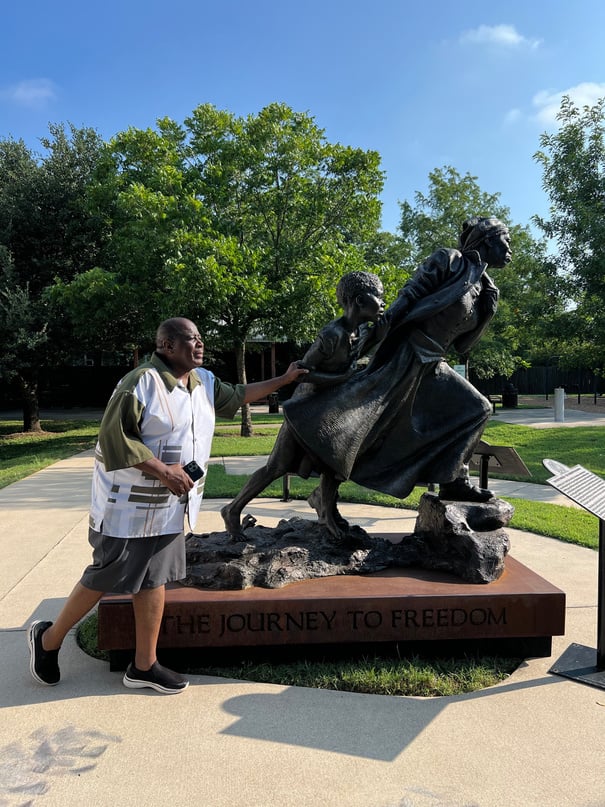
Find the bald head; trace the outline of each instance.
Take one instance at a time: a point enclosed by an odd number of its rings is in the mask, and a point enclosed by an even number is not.
[[[197,334],[197,326],[191,321],[182,317],[175,317],[164,321],[159,326],[156,333],[156,349],[160,351],[164,350],[167,342],[173,343],[177,338],[189,333]]]
[[[156,333],[156,352],[178,377],[185,378],[191,370],[203,365],[204,344],[196,325],[189,319],[179,317],[169,319],[161,323]]]

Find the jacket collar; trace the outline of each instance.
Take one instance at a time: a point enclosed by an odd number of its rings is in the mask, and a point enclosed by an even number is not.
[[[156,352],[151,355],[150,364],[157,370],[168,391],[172,392],[176,387],[181,385],[170,369]],[[201,383],[198,375],[193,368],[189,375],[188,388],[190,392]]]

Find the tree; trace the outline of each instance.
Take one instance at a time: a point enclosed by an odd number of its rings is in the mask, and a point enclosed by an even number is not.
[[[0,141],[0,333],[3,345],[0,361],[0,373],[4,379],[16,381],[22,393],[24,431],[40,431],[38,388],[40,367],[53,365],[75,351],[65,319],[50,303],[49,291],[56,279],[66,280],[94,263],[101,238],[100,222],[86,209],[87,185],[99,155],[102,142],[94,130],[50,125],[50,136],[40,139],[45,152],[41,155],[33,153],[23,142],[10,139]]]
[[[198,322],[212,347],[235,350],[239,381],[246,384],[245,353],[247,340],[261,335],[268,339],[309,340],[335,312],[334,286],[342,273],[363,264],[364,243],[376,232],[380,210],[378,195],[384,182],[377,153],[329,143],[310,115],[295,112],[285,105],[272,104],[256,115],[240,118],[207,104],[197,107],[182,126],[167,118],[159,121],[156,130],[129,129],[111,140],[97,172],[92,204],[112,234],[100,264],[62,287],[59,293],[80,329],[99,330],[109,295],[113,313],[111,338],[139,345],[150,339],[159,319],[178,313]],[[242,434],[252,433],[248,406],[243,409]]]
[[[101,334],[106,349],[133,351],[136,364],[139,351],[151,347],[159,321],[180,314],[203,319],[212,316],[214,295],[212,273],[207,271],[207,259],[216,252],[216,246],[210,237],[203,204],[186,176],[187,154],[182,129],[169,119],[161,119],[156,130],[131,128],[115,136],[104,148],[89,188],[89,208],[103,223],[108,235],[95,265],[54,289],[53,300],[66,310],[83,344],[96,344]]]
[[[536,216],[536,221],[547,237],[556,241],[560,271],[566,284],[568,304],[560,323],[559,332],[571,338],[564,352],[573,354],[572,362],[581,361],[602,373],[605,366],[605,321],[603,317],[605,302],[605,99],[601,99],[593,106],[576,107],[568,97],[564,97],[557,118],[559,126],[555,132],[543,134],[540,139],[541,148],[534,156],[543,169],[543,186],[550,199],[549,220]]]
[[[454,168],[447,166],[430,172],[428,193],[416,192],[414,206],[405,200],[401,205],[401,220],[400,229],[403,241],[416,266],[439,246],[456,247],[462,222],[472,216],[496,216],[510,227],[513,258],[511,265],[495,272],[495,280],[501,292],[499,307],[493,322],[472,355],[472,370],[477,377],[486,379],[496,376],[510,377],[516,368],[525,364],[534,344],[541,341],[540,323],[542,318],[538,316],[547,304],[553,308],[560,307],[560,291],[555,281],[556,273],[546,259],[546,244],[534,239],[527,228],[510,223],[510,210],[500,202],[500,194],[490,194],[481,190],[475,177],[468,174],[461,176]]]
[[[259,331],[269,338],[310,339],[334,312],[325,306],[340,275],[358,261],[363,241],[377,230],[380,207],[378,195],[383,186],[378,153],[330,143],[310,115],[295,112],[284,104],[271,104],[256,114],[241,119],[207,104],[197,107],[186,123],[190,133],[191,167],[214,229],[232,249],[222,251],[219,259],[227,265],[216,317],[221,323],[221,340],[235,347],[239,381],[245,383],[245,348],[247,340]],[[249,415],[244,410],[243,433],[250,432]]]

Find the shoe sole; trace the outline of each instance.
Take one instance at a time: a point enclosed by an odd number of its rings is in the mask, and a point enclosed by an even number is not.
[[[184,691],[189,685],[188,681],[180,688],[177,689],[164,687],[160,684],[153,682],[131,679],[124,675],[123,682],[124,686],[128,688],[134,689],[151,688],[162,694],[178,694]]]
[[[28,630],[28,640],[30,652],[30,672],[33,678],[39,683],[45,686],[55,686],[60,682],[48,682],[39,677],[35,670],[35,641],[34,634],[36,626],[43,620],[38,620],[31,624]]]

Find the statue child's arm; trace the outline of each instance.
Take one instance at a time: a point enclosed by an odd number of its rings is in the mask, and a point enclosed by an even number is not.
[[[351,349],[349,339],[343,330],[328,327],[322,330],[313,344],[305,354],[299,363],[301,367],[307,368],[310,372],[304,376],[304,383],[311,383],[318,387],[330,386],[341,383],[351,376],[355,370],[356,364],[356,358],[351,356]],[[342,368],[335,372],[328,370],[330,366]]]
[[[423,262],[401,289],[396,300],[386,311],[385,315],[391,327],[404,317],[417,301],[436,291],[445,281],[449,268],[449,250],[439,249]]]

